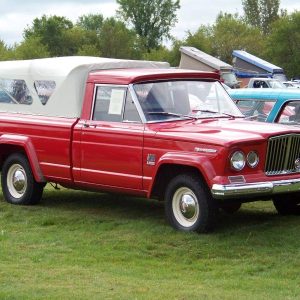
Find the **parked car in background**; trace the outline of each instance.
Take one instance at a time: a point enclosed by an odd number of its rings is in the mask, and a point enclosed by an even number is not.
[[[247,87],[250,88],[286,88],[286,86],[280,81],[276,79],[270,78],[251,78],[248,83]]]
[[[285,82],[281,82],[288,88],[300,88],[300,83],[293,81],[287,81]]]
[[[252,120],[293,125],[300,125],[300,89],[255,89],[255,88],[234,90],[228,90],[228,92],[242,112],[247,117]]]

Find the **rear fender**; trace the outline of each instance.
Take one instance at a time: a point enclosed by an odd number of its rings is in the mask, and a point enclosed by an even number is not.
[[[22,148],[25,152],[29,161],[34,177],[37,182],[44,182],[46,181],[42,173],[38,160],[35,149],[33,145],[30,137],[18,135],[8,134],[4,134],[0,136],[0,148],[2,146],[1,145],[5,145],[16,146]]]

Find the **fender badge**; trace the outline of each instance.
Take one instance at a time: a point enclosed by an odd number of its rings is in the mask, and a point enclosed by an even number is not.
[[[156,159],[156,155],[154,154],[148,154],[147,157],[147,165],[153,165],[151,166],[155,165]]]
[[[216,149],[206,148],[195,147],[194,150],[194,151],[198,152],[207,153],[216,153],[217,151]]]

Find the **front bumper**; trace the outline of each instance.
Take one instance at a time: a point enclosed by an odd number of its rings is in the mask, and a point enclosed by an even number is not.
[[[212,196],[217,199],[242,198],[254,198],[260,196],[270,196],[276,194],[290,193],[300,191],[300,178],[298,179],[285,180],[253,183],[231,184],[226,185],[214,184],[211,190]]]

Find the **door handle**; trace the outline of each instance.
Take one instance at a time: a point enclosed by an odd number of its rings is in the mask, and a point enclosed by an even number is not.
[[[91,124],[87,122],[86,121],[83,125],[84,128],[95,128],[98,126],[95,124]]]

